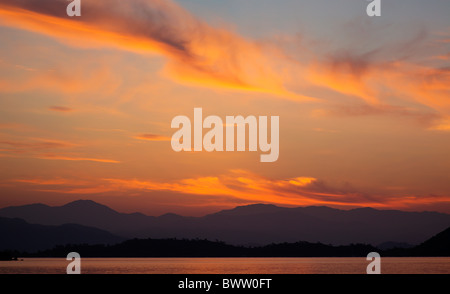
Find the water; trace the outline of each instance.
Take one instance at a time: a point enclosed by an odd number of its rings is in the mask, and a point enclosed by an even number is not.
[[[366,274],[366,268],[369,263],[365,258],[351,258],[81,258],[81,272],[85,274]],[[381,273],[388,274],[450,274],[450,257],[409,257],[405,258],[395,257],[381,257]],[[63,258],[25,258],[21,261],[0,261],[0,274],[66,274],[66,268],[70,261]]]

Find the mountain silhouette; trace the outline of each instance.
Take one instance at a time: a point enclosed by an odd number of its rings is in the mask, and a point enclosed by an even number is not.
[[[222,242],[196,239],[195,240],[179,239],[131,239],[118,244],[110,245],[74,245],[56,246],[51,249],[32,254],[24,253],[19,253],[20,257],[32,256],[39,257],[65,257],[68,252],[77,252],[84,257],[320,257],[366,256],[368,252],[374,251],[376,249],[370,245],[358,244],[354,244],[343,246],[334,246],[317,243],[302,242],[273,244],[256,247],[250,247],[231,245]]]
[[[371,208],[360,208],[349,210],[342,210],[321,206],[299,207],[293,208],[279,207],[274,205],[258,204],[237,207],[229,210],[224,210],[201,217],[187,217],[169,213],[158,217],[135,213],[130,214],[120,213],[108,207],[89,200],[78,200],[62,206],[53,207],[40,204],[0,208],[0,217],[21,218],[30,223],[46,225],[58,225],[73,223],[101,229],[126,238],[178,238],[219,240],[236,245],[263,245],[273,243],[305,241],[337,245],[343,245],[354,243],[370,244],[374,246],[386,242],[407,243],[413,245],[420,244],[450,226],[450,214],[434,212],[409,212],[394,210],[379,210]]]
[[[21,206],[13,206],[0,209],[0,216],[12,218],[21,218],[31,223],[47,225],[60,225],[68,223],[74,223],[98,228],[112,232],[119,235],[126,235],[141,228],[145,228],[147,223],[152,221],[153,217],[137,213],[128,214],[120,213],[106,206],[90,200],[78,200],[69,203],[62,206],[54,207],[42,204],[33,204]]]
[[[417,256],[450,256],[450,227],[445,230],[441,232],[424,242],[418,246],[412,249],[413,254]]]
[[[51,226],[35,224],[30,224],[23,220],[15,218],[13,219],[0,217],[0,250],[19,250],[31,252],[51,248],[57,245],[74,244],[80,244],[84,243],[89,244],[112,244],[120,242],[125,239],[115,236],[109,232],[95,228],[74,224],[66,224],[58,226]]]
[[[414,246],[412,245],[407,243],[401,242],[393,242],[387,241],[389,242],[383,242],[383,243],[376,246],[379,249],[384,250],[388,250],[396,248],[411,248]]]
[[[370,252],[377,251],[383,256],[450,256],[450,227],[415,247],[411,248],[403,248],[397,247],[393,249],[382,250],[366,244],[354,244],[335,246],[319,243],[301,242],[272,244],[261,246],[239,246],[227,244],[223,242],[197,239],[134,239],[111,245],[99,244],[92,245],[82,244],[59,245],[47,250],[34,253],[20,252],[0,252],[0,256],[4,256],[10,260],[12,256],[29,257],[65,257],[68,252],[78,252],[84,257],[365,257]]]

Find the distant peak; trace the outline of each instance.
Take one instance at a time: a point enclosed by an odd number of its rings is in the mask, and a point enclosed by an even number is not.
[[[102,205],[92,200],[84,199],[79,199],[81,200],[76,200],[68,203],[63,206],[70,205],[93,205],[91,204],[96,205]]]
[[[253,209],[270,208],[280,208],[277,206],[272,204],[256,203],[257,204],[253,204],[238,206],[233,209]]]
[[[23,206],[34,207],[51,207],[47,205],[42,203],[34,203],[32,204],[25,205]],[[16,207],[22,207],[20,206],[13,206]]]
[[[82,200],[75,200],[77,201],[70,202],[62,206],[62,207],[71,208],[75,207],[80,208],[101,208],[111,210],[113,210],[107,206],[96,202],[91,200],[86,200],[80,199]]]
[[[158,217],[161,218],[181,218],[183,217],[179,215],[174,213],[166,213]]]
[[[232,209],[227,210],[223,210],[213,214],[211,215],[225,215],[223,214],[232,215],[239,215],[254,214],[265,213],[276,212],[286,208],[276,206],[272,204],[265,204],[260,203],[256,204],[251,204],[242,206],[238,206]]]
[[[334,208],[327,206],[323,206],[324,205],[320,206],[310,206],[302,207],[300,208],[309,209],[313,209],[328,210],[339,210],[341,209]]]
[[[16,206],[9,206],[1,208],[0,209],[1,210],[7,210],[19,208],[47,208],[51,207],[45,204],[39,203],[33,203],[31,204],[22,205]]]
[[[377,209],[370,207],[359,207],[361,208],[356,208],[350,210],[363,211],[377,211]]]

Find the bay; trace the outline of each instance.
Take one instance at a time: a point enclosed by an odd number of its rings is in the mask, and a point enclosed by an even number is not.
[[[365,258],[357,257],[343,258],[336,258],[81,258],[81,274],[88,274],[366,274],[366,268],[369,263]],[[381,274],[450,274],[450,257],[381,257]],[[24,258],[17,261],[0,261],[0,274],[65,274],[69,261],[63,258]]]

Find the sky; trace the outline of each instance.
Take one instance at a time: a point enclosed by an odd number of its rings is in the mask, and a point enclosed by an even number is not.
[[[415,211],[429,210],[450,213],[450,1],[381,0],[381,16],[369,17],[366,13],[367,0],[272,1],[266,0],[144,0],[81,0],[81,17],[66,15],[67,0],[0,0],[0,207],[38,203],[61,205],[79,199],[91,199],[121,212],[140,212],[150,215],[160,215],[168,212],[197,216],[241,205],[264,203],[288,207],[317,205],[346,209],[361,207]],[[192,118],[196,107],[202,107],[203,116],[279,116],[279,159],[274,162],[260,162],[260,152],[175,152],[171,147],[172,119],[180,114]]]

